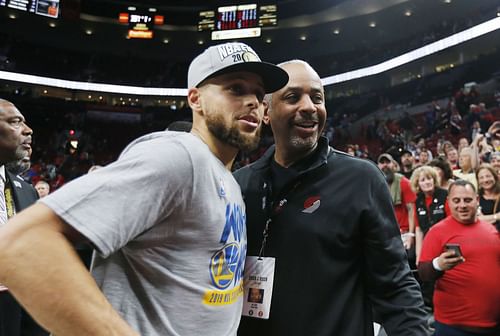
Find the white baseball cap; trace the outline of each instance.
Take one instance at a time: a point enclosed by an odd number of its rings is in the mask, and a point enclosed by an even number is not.
[[[277,66],[266,62],[262,62],[254,50],[249,46],[243,43],[237,42],[233,42],[212,46],[208,48],[191,62],[188,72],[188,88],[198,87],[202,82],[209,78],[228,73],[241,71],[245,71],[257,74],[262,78],[266,93],[271,93],[285,86],[289,79],[288,75],[284,70]]]

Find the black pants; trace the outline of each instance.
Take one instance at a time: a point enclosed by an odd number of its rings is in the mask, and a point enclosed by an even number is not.
[[[0,291],[0,336],[16,336],[20,335],[21,317],[21,307],[8,291]]]
[[[7,291],[0,291],[0,336],[47,336],[50,334],[37,324],[26,311],[24,311],[11,294]]]

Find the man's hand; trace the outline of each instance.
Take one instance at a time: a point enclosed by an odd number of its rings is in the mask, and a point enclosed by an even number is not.
[[[464,259],[463,256],[455,256],[455,251],[451,250],[443,252],[439,257],[438,256],[437,263],[441,270],[445,271],[449,270],[453,268],[459,264],[465,261],[465,257]]]

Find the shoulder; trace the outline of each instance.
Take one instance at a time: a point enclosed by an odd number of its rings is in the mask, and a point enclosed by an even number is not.
[[[35,190],[33,186],[28,182],[24,180],[21,176],[12,174],[13,173],[7,172],[5,173],[8,175],[10,183],[11,183],[12,187],[17,188],[26,188],[30,190]]]
[[[38,195],[34,187],[29,183],[24,180],[21,176],[13,174],[9,172],[5,172],[8,176],[12,190],[14,194],[21,198],[26,198],[26,200],[30,200],[35,201],[38,199]]]
[[[449,231],[449,227],[454,224],[453,223],[452,217],[446,217],[446,218],[440,221],[431,227],[426,235],[426,238],[429,233],[431,237],[435,235],[439,235],[443,232],[445,232]]]
[[[335,149],[331,149],[328,158],[328,164],[333,167],[338,167],[348,169],[352,169],[356,172],[361,172],[381,174],[380,170],[375,163],[368,159],[365,159],[352,156],[344,152]]]
[[[261,158],[255,162],[239,169],[233,172],[233,176],[240,186],[243,191],[249,185],[251,181],[256,182],[255,178],[259,178],[259,176],[263,176],[263,174],[266,169],[260,165],[263,163],[259,161],[263,158]]]
[[[193,164],[193,158],[196,158],[208,156],[210,153],[207,146],[198,138],[190,133],[180,132],[157,132],[148,134],[137,139],[130,143],[123,151],[120,156],[119,160],[131,160],[140,162],[144,165],[177,166],[181,166],[187,163]]]

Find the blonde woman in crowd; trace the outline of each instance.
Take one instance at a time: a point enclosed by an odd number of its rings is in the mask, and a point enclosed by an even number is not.
[[[447,217],[451,213],[447,201],[448,191],[440,187],[439,178],[435,168],[428,166],[421,166],[414,171],[411,177],[411,186],[417,197],[415,204],[415,214],[416,252],[416,262],[418,265],[424,237],[430,228],[435,224]],[[433,307],[433,294],[434,282],[423,282],[421,285],[424,302],[428,307]]]
[[[447,201],[447,190],[440,187],[440,183],[438,175],[435,169],[429,166],[420,166],[413,173],[410,180],[412,189],[417,196],[415,204],[416,232],[416,248],[417,264],[422,244],[423,238],[431,226],[443,219],[450,213]]]

